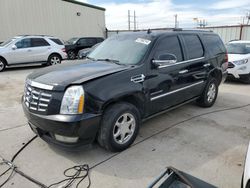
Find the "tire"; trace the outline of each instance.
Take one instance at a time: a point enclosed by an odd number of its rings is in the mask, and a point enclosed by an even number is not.
[[[118,152],[122,151],[126,149],[133,143],[136,138],[137,134],[138,134],[141,121],[139,112],[135,106],[129,103],[122,102],[113,105],[107,108],[104,112],[104,114],[102,120],[100,129],[98,135],[98,143],[107,150],[111,151],[112,152]]]
[[[60,56],[60,55],[57,54],[53,54],[49,56],[48,61],[48,65],[54,65],[61,64],[61,60],[62,60]]]
[[[218,92],[218,83],[216,79],[214,78],[210,78],[202,94],[198,100],[197,99],[197,104],[202,107],[209,107],[213,106],[217,98]]]
[[[242,80],[240,81],[246,84],[250,84],[250,74],[245,77],[239,80]]]
[[[68,53],[68,57],[71,61],[72,60],[76,59],[76,53],[73,51],[69,51]]]
[[[0,72],[4,71],[6,67],[6,61],[2,58],[0,58]]]

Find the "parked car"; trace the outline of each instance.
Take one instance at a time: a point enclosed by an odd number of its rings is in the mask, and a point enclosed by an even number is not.
[[[99,37],[84,37],[80,38],[72,38],[66,42],[66,49],[68,56],[68,58],[72,60],[77,58],[77,55],[80,49],[81,50],[86,48],[90,48],[96,44],[101,42],[105,40],[104,39]]]
[[[219,36],[213,32],[197,31],[174,30],[170,32],[139,32],[111,37],[107,39],[88,55],[87,60],[77,62],[73,64],[66,64],[44,69],[29,75],[26,82],[24,95],[22,101],[24,111],[32,130],[47,142],[66,147],[79,146],[93,142],[96,138],[100,145],[111,151],[121,151],[129,147],[134,141],[137,135],[142,121],[195,100],[201,107],[211,107],[215,102],[217,97],[219,84],[225,80],[227,64],[227,56],[225,47]]]
[[[82,59],[86,58],[88,54],[92,52],[96,47],[100,45],[100,43],[97,43],[97,44],[93,46],[90,48],[83,49],[78,52],[78,59]]]
[[[37,36],[25,35],[23,36],[17,36],[7,41],[0,44],[0,71],[2,71],[8,66],[35,63],[50,65],[60,64],[62,60],[67,58],[67,54],[65,50],[65,47],[61,40],[57,38],[49,36]]]
[[[249,144],[246,156],[245,162],[244,171],[241,184],[241,188],[250,188],[250,144]]]
[[[228,43],[227,45],[228,57],[229,61],[228,68],[229,78],[239,79],[240,80],[246,83],[249,83],[250,85],[250,41],[243,41],[239,40],[241,41],[233,41]]]

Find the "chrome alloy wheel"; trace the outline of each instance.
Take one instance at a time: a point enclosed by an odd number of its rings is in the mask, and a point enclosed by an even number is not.
[[[50,61],[51,65],[61,64],[60,63],[60,58],[56,56],[53,56]]]
[[[214,98],[215,100],[216,92],[216,87],[214,83],[213,83],[209,86],[207,94],[207,100],[209,103],[213,102]]]
[[[116,143],[120,144],[124,144],[128,142],[131,138],[133,135],[135,131],[136,123],[135,117],[132,114],[128,113],[124,113],[124,114],[120,116],[116,122],[114,127],[113,130],[113,137]]]
[[[4,62],[0,59],[0,71],[2,71],[3,70],[5,66]]]

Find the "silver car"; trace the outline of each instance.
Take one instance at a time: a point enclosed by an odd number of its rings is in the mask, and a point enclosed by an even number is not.
[[[8,66],[18,65],[23,64],[38,63],[46,65],[53,65],[61,63],[62,60],[67,58],[67,54],[65,50],[65,46],[61,40],[57,38],[49,36],[41,36],[43,35],[37,36],[26,35],[24,36],[18,36],[0,44],[0,71],[2,71]]]

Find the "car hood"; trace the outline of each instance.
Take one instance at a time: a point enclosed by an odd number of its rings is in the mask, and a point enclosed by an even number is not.
[[[64,90],[68,85],[77,84],[81,84],[87,81],[88,81],[107,75],[122,71],[127,69],[131,67],[129,66],[117,65],[117,64],[100,61],[83,60],[83,61],[67,63],[60,65],[53,66],[46,68],[44,68],[38,71],[31,73],[27,78],[27,80],[31,81],[36,83],[43,84],[50,86],[53,86],[53,90]]]
[[[250,58],[250,54],[228,54],[228,60],[229,62],[241,60],[245,59],[249,59]]]

